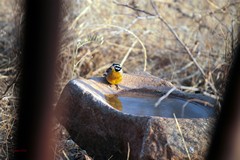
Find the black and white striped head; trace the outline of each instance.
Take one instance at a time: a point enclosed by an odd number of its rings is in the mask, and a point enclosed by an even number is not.
[[[110,73],[114,71],[115,72],[122,72],[122,68],[119,64],[113,63],[112,66],[109,67],[104,74],[104,76],[106,76]]]
[[[122,67],[118,64],[113,63],[112,67],[113,67],[116,72],[121,72],[122,71]]]

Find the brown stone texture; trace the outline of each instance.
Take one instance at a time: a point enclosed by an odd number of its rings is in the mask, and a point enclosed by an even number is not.
[[[114,93],[134,89],[144,88],[145,89],[152,89],[165,92],[170,88],[174,86],[170,83],[152,76],[147,76],[129,75],[125,74],[123,82],[119,85],[120,89],[118,91],[114,86],[110,87],[102,77],[89,80],[83,78],[70,81],[66,86],[60,98],[56,108],[57,118],[68,131],[72,139],[91,156],[96,160],[117,159],[122,160],[127,158],[128,152],[132,160],[185,159],[189,159],[182,139],[184,138],[187,149],[191,159],[204,159],[211,139],[212,131],[215,121],[215,117],[203,118],[178,118],[178,119],[153,116],[138,116],[124,113],[115,109],[108,104],[104,98],[104,94]],[[176,91],[175,95],[181,95],[184,97],[192,97],[206,100],[213,103],[213,99],[204,96],[190,95],[180,91]],[[179,123],[180,131],[177,125],[176,119]],[[183,137],[179,134],[181,129]]]

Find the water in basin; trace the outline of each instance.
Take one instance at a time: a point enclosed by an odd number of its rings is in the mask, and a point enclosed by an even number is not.
[[[105,99],[110,105],[116,109],[125,113],[136,115],[155,116],[165,117],[170,118],[174,118],[173,114],[175,114],[177,118],[206,118],[210,117],[214,115],[214,108],[209,106],[206,106],[202,104],[195,102],[190,102],[186,99],[170,96],[161,101],[160,105],[156,107],[155,108],[155,103],[160,99],[158,98],[162,97],[157,94],[153,93],[148,93],[140,92],[142,93],[132,92],[124,92],[120,94],[111,94],[105,95]]]

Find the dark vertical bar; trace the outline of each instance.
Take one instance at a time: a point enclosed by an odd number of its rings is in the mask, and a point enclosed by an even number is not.
[[[55,82],[54,77],[55,62],[57,54],[58,42],[58,33],[60,16],[60,0],[41,0],[37,1],[29,0],[25,0],[23,6],[25,10],[24,20],[23,39],[24,41],[22,47],[22,75],[19,81],[21,87],[19,95],[20,99],[18,111],[18,119],[16,123],[15,144],[13,151],[13,159],[45,159],[50,146],[43,146],[49,144],[48,133],[49,124],[45,123],[51,121],[49,116],[50,114],[54,83]],[[51,160],[51,157],[47,158]]]
[[[212,138],[212,142],[210,147],[209,149],[209,153],[207,159],[210,160],[227,160],[236,159],[240,158],[236,150],[240,151],[240,149],[235,147],[240,147],[240,144],[236,144],[239,139],[240,135],[239,120],[240,122],[240,44],[238,40],[238,44],[237,46],[233,52],[234,56],[233,57],[233,61],[231,65],[224,95],[224,99],[222,103],[222,108],[219,119],[218,120],[216,128],[215,133]]]

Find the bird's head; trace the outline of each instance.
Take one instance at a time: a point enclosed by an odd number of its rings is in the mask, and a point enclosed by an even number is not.
[[[106,71],[104,74],[104,76],[106,76],[111,72],[122,72],[122,67],[118,64],[113,63]]]
[[[115,72],[122,72],[122,68],[119,64],[115,64],[115,63],[111,66],[111,70]]]

